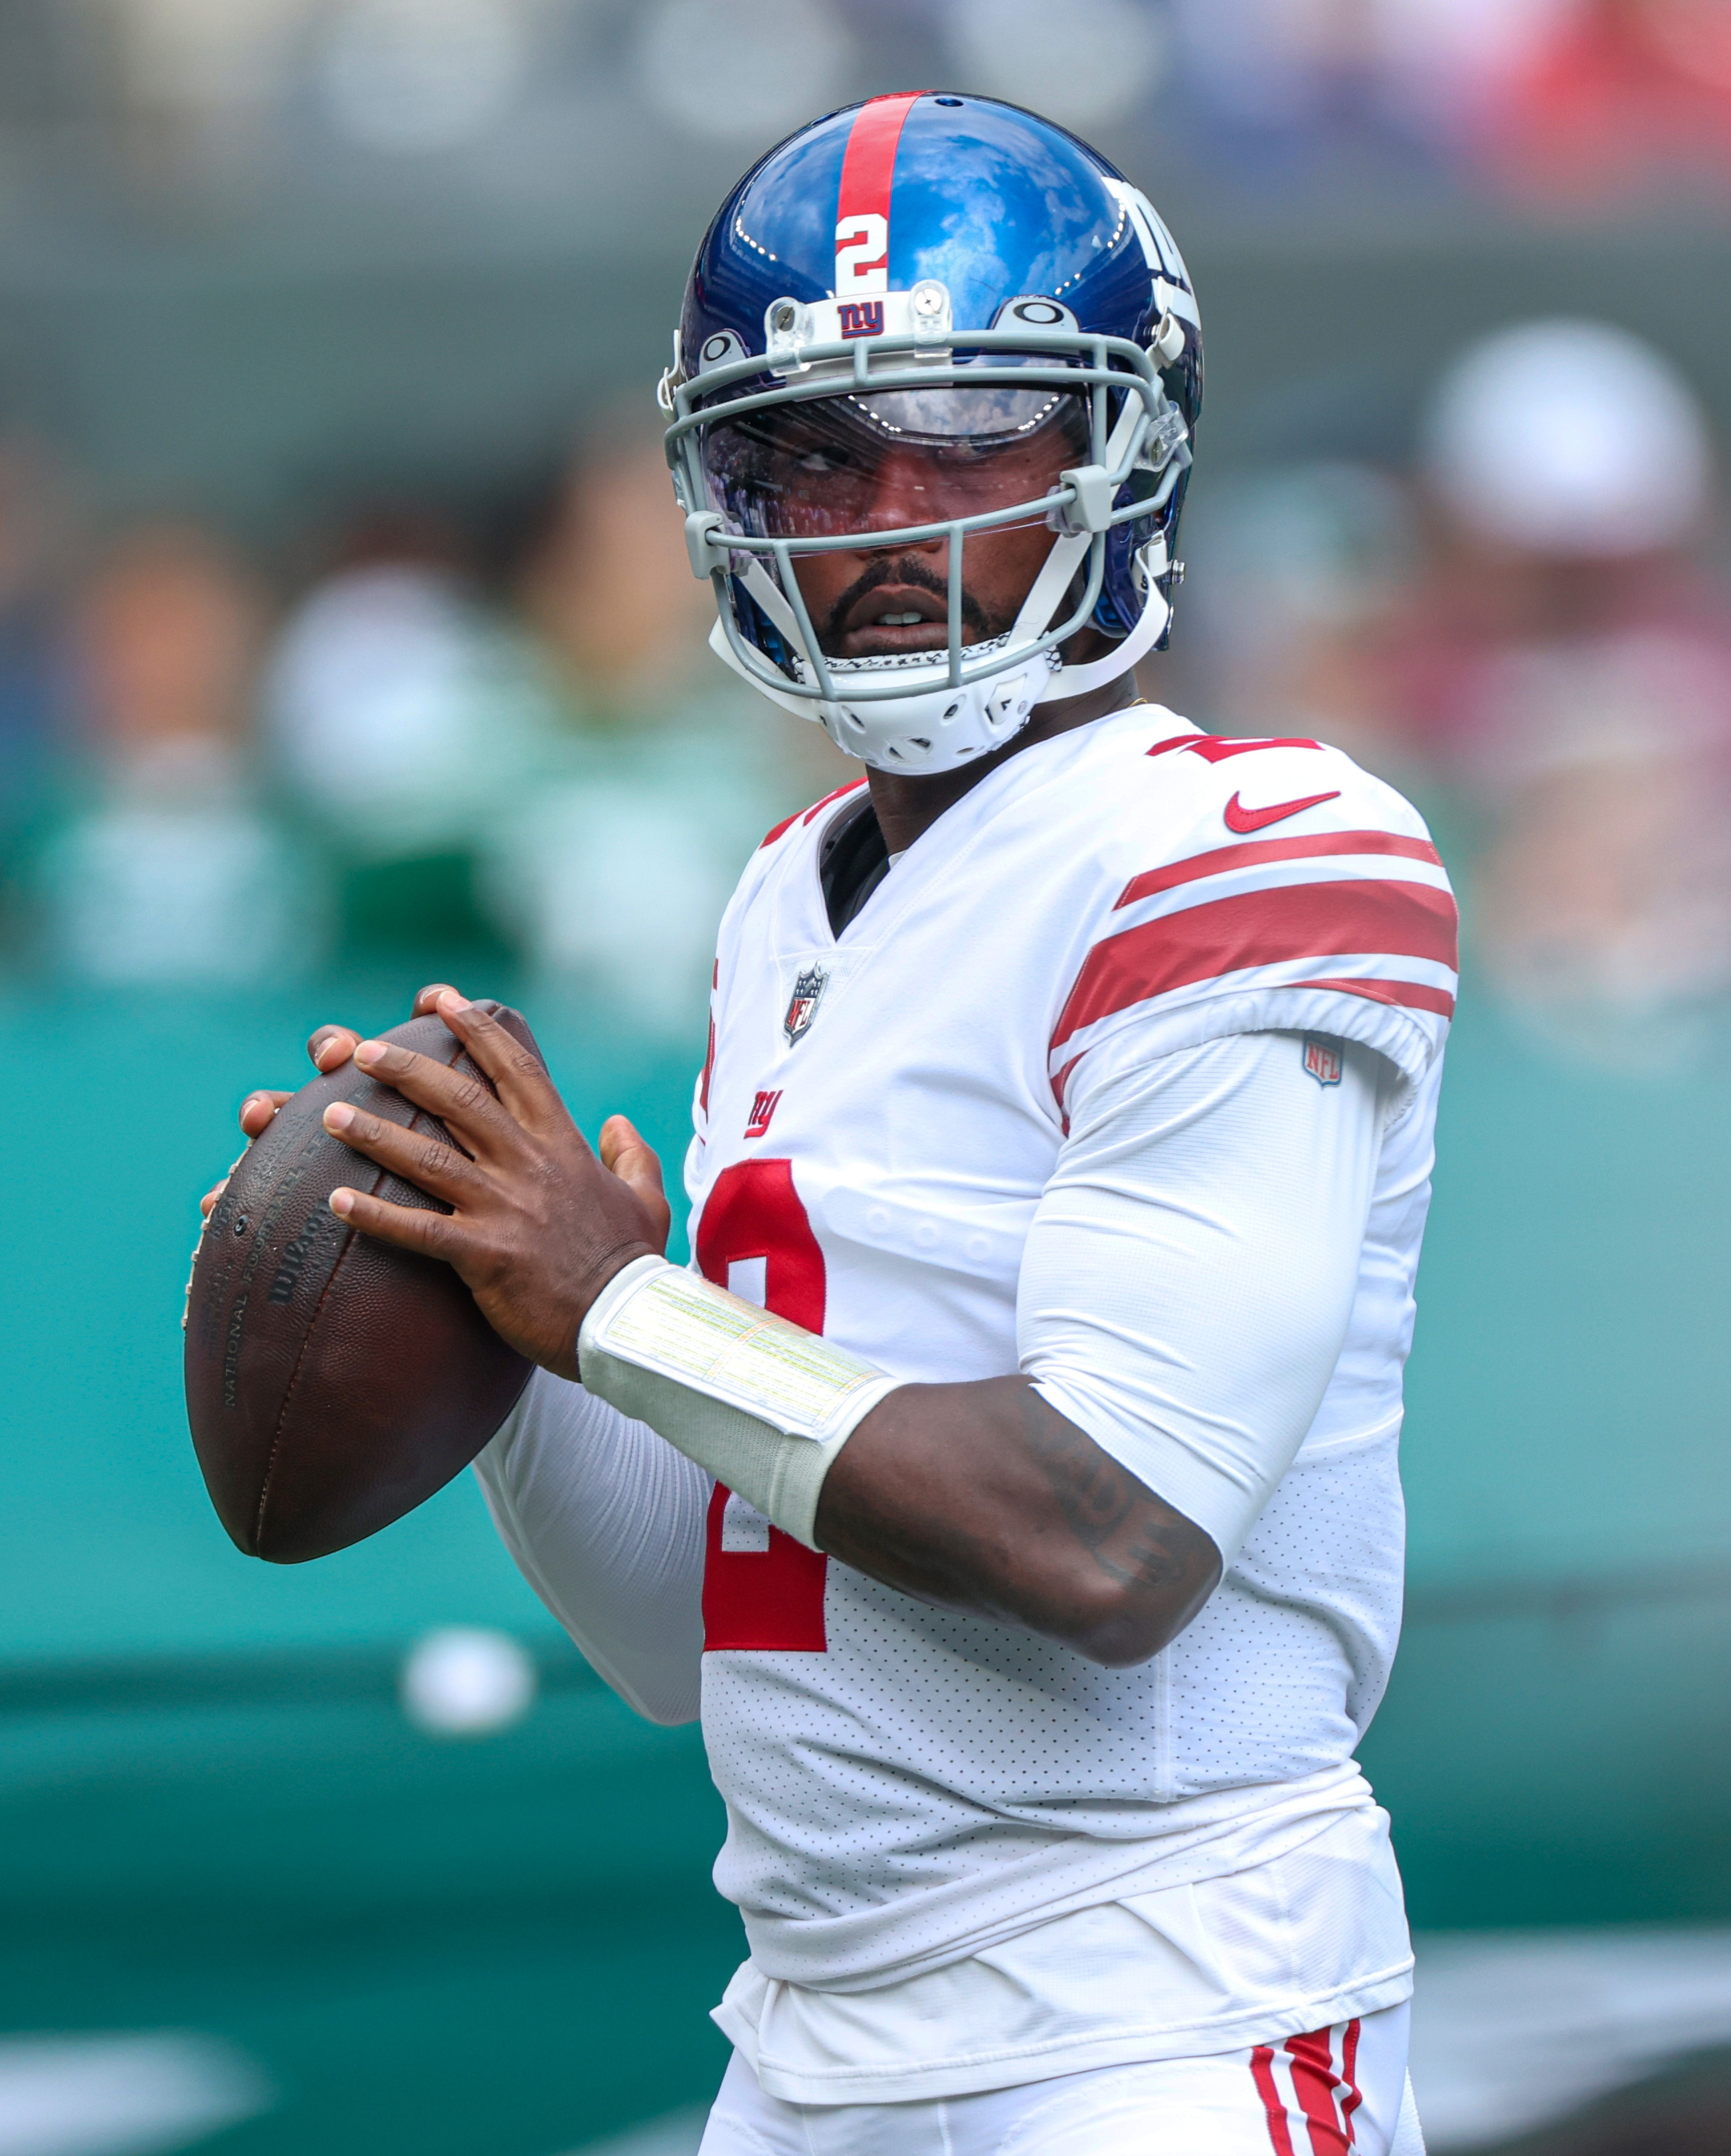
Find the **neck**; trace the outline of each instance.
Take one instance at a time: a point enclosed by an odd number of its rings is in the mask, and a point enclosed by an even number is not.
[[[1001,765],[1025,749],[1134,704],[1139,699],[1133,671],[1094,691],[1037,707],[1029,721],[1004,747],[948,772],[916,776],[895,774],[872,767],[868,772],[871,799],[889,854],[899,854],[910,845],[950,808]]]

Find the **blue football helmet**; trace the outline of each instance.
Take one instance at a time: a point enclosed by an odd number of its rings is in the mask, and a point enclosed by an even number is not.
[[[818,719],[841,748],[875,767],[904,773],[936,771],[991,752],[1016,734],[1041,701],[1084,693],[1119,677],[1166,639],[1180,564],[1174,552],[1203,382],[1199,312],[1180,253],[1155,209],[1102,157],[1061,127],[999,100],[924,92],[876,98],[813,122],[769,153],[738,183],[710,225],[694,264],[660,400],[671,419],[665,439],[695,573],[712,581],[720,617],[711,642],[726,662],[781,706]],[[860,659],[832,655],[837,620],[814,620],[796,565],[824,552],[887,556],[947,543],[947,575],[917,567],[947,625],[946,645]],[[1014,621],[987,620],[969,595],[965,566],[970,533],[1044,526],[1055,536]],[[1088,627],[1109,641],[1106,655],[1067,662],[1061,647]]]

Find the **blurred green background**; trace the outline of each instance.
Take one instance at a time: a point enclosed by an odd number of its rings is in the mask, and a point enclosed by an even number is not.
[[[233,2039],[282,2092],[278,2105],[220,2138],[235,2151],[558,2149],[704,2099],[725,2056],[704,2017],[742,1950],[737,1922],[706,1881],[722,1824],[695,1733],[640,1723],[591,1676],[515,1576],[469,1477],[376,1541],[312,1567],[272,1569],[233,1551],[204,1501],[179,1404],[177,1314],[197,1189],[224,1161],[224,1124],[249,1081],[294,1076],[300,1040],[322,1014],[383,1024],[395,998],[359,979],[287,997],[120,1003],[52,995],[12,1001],[14,1250],[4,1313],[13,1394],[0,1508],[13,1525],[0,1594],[0,1804],[4,1810],[0,2013],[17,2027],[195,2029]],[[1426,1929],[1731,1917],[1723,1800],[1731,1732],[1723,1677],[1731,1635],[1730,1496],[1715,1467],[1731,1341],[1718,1316],[1727,1221],[1726,1083],[1703,1075],[1655,1087],[1558,1071],[1471,1000],[1455,1041],[1405,1454],[1412,1522],[1411,1611],[1395,1681],[1364,1757],[1394,1820],[1416,1923]],[[406,1643],[445,1622],[503,1627],[533,1646],[543,1693],[524,1723],[486,1740],[442,1743],[404,1721],[395,1686]],[[622,1102],[671,1158],[688,1110],[689,1058],[646,1059],[605,1023],[548,1024],[530,1004],[556,1073],[586,1127]]]
[[[622,1108],[675,1164],[684,1144],[716,916],[757,834],[848,775],[819,739],[721,678],[668,490],[651,398],[694,243],[737,172],[786,131],[848,98],[934,82],[1033,104],[1095,141],[1155,198],[1183,242],[1203,306],[1209,371],[1174,649],[1142,670],[1143,690],[1217,732],[1333,739],[1420,801],[1463,892],[1468,966],[1445,1099],[1405,1449],[1412,1553],[1406,1642],[1363,1759],[1391,1812],[1421,1947],[1420,2089],[1439,2151],[1544,2130],[1544,2156],[1631,2156],[1581,2098],[1698,2051],[1667,2154],[1730,2147],[1731,1479],[1724,1471],[1731,1023],[1731,619],[1723,448],[1731,421],[1731,10],[1693,0],[10,0],[0,8],[0,1035],[12,1075],[0,1332],[10,1383],[0,1486],[0,2156],[144,2156],[151,2149],[559,2156],[644,2127],[636,2156],[688,2156],[725,2050],[705,2017],[743,1948],[706,1875],[722,1829],[696,1733],[643,1725],[598,1684],[515,1575],[468,1477],[376,1542],[304,1569],[271,1570],[231,1549],[204,1500],[180,1409],[178,1317],[200,1191],[227,1165],[241,1094],[297,1079],[315,1021],[389,1024],[429,978],[518,1002],[586,1127]],[[404,1658],[449,1625],[517,1640],[539,1680],[530,1711],[487,1737],[433,1736],[403,1712]]]

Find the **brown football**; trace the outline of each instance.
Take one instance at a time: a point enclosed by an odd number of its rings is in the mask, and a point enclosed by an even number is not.
[[[329,1194],[344,1184],[401,1204],[445,1209],[324,1131],[322,1115],[337,1100],[441,1139],[444,1127],[394,1091],[365,1075],[352,1061],[315,1079],[286,1102],[235,1168],[201,1236],[189,1283],[185,1324],[185,1384],[191,1433],[209,1494],[223,1526],[243,1552],[279,1563],[296,1563],[343,1548],[380,1530],[431,1496],[475,1456],[510,1414],[533,1368],[494,1333],[458,1276],[445,1263],[398,1250],[349,1229],[328,1209]],[[381,1036],[473,1075],[480,1075],[440,1019],[417,1018]],[[516,1011],[483,1004],[520,1043],[534,1050],[533,1034]]]

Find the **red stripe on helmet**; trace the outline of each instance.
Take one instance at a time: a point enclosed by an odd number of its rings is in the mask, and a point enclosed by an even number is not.
[[[843,158],[838,195],[837,244],[838,259],[848,248],[851,275],[847,280],[849,290],[885,289],[887,283],[889,216],[894,167],[901,131],[912,105],[928,92],[893,94],[872,100],[860,109],[848,136]],[[876,235],[867,219],[882,219],[882,248],[870,244]],[[844,281],[838,275],[837,292]]]

